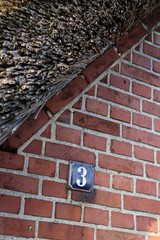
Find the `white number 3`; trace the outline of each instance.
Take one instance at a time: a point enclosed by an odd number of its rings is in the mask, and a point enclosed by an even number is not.
[[[86,168],[82,167],[80,167],[76,170],[80,173],[82,173],[81,176],[82,179],[81,180],[79,179],[76,181],[77,185],[81,187],[84,187],[86,185],[87,181],[85,177],[87,175],[87,171]]]

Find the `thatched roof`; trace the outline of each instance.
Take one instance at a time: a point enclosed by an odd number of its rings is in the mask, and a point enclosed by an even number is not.
[[[20,126],[26,118],[34,112],[42,107],[49,98],[57,93],[76,76],[92,61],[98,56],[115,43],[115,41],[125,34],[135,25],[139,22],[160,3],[160,0],[99,0],[94,1],[80,0],[44,0],[2,0],[0,3],[0,101],[0,144]]]

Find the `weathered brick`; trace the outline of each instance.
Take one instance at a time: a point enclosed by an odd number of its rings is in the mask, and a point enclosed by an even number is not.
[[[143,70],[137,67],[123,63],[122,64],[122,74],[126,75],[127,76],[132,77],[139,80],[143,82],[145,82],[149,84],[154,86],[158,86],[159,88],[160,84],[159,78],[158,76],[151,73],[145,70]]]
[[[130,178],[117,175],[114,175],[113,178],[113,188],[116,189],[122,190],[130,192],[133,192],[134,186],[134,184],[133,179]]]
[[[4,235],[4,239],[5,237],[5,235],[13,236],[15,237],[19,237],[34,238],[35,236],[35,222],[31,220],[17,219],[14,218],[0,217],[0,235]]]
[[[90,223],[98,225],[108,225],[109,217],[108,211],[99,209],[97,208],[93,208],[85,207],[84,214],[84,222]]]
[[[133,114],[133,123],[134,125],[149,129],[153,128],[152,127],[152,120],[151,118],[140,114],[134,113]]]
[[[11,196],[7,195],[0,195],[0,212],[13,213],[18,214],[20,209],[21,199],[20,197]]]
[[[111,118],[125,122],[130,123],[131,119],[131,112],[127,110],[119,108],[120,107],[111,106],[111,114],[110,112]]]
[[[63,219],[75,221],[80,221],[81,219],[81,207],[79,206],[74,205],[70,204],[58,203],[56,203],[56,208],[55,217],[59,219]]]
[[[136,218],[137,226],[137,230],[140,231],[152,232],[156,232],[158,231],[158,227],[157,220],[154,218],[143,216],[137,216]]]
[[[51,137],[51,127],[53,126],[49,125],[42,133],[41,135],[42,137],[50,139]]]
[[[88,98],[86,100],[86,109],[87,111],[95,113],[100,115],[107,116],[108,110],[108,104],[105,103],[97,100],[96,99],[92,99]]]
[[[87,133],[84,133],[84,139],[83,137],[84,145],[84,146],[98,150],[105,151],[106,151],[106,144],[107,142],[106,138],[91,134]]]
[[[154,89],[153,92],[153,97],[154,101],[160,102],[160,91]]]
[[[126,214],[118,212],[112,212],[112,227],[116,227],[126,229],[124,228],[129,229],[134,229],[134,220],[133,215],[129,214]]]
[[[116,140],[112,139],[111,141],[111,145],[110,149],[112,153],[123,155],[128,156],[132,156],[132,145],[129,143]]]
[[[94,181],[95,185],[101,185],[99,186],[109,187],[110,185],[110,175],[108,173],[100,171],[95,171],[94,174]]]
[[[140,100],[137,98],[121,92],[111,89],[108,88],[104,86],[100,86],[99,85],[98,90],[97,96],[103,99],[108,100],[112,102],[114,102],[128,107],[138,110],[140,109]]]
[[[142,176],[143,174],[143,165],[141,163],[130,160],[128,160],[111,156],[105,155],[104,154],[100,154],[99,157],[99,166],[102,168],[108,169],[119,172],[129,173],[129,174]]]
[[[25,211],[24,211],[26,215],[30,215],[42,217],[52,217],[52,209],[53,203],[49,201],[47,201],[36,199],[27,198],[26,200],[25,198]]]
[[[81,131],[74,129],[61,126],[57,126],[56,131],[56,139],[59,140],[68,142],[72,143],[77,144],[79,145],[81,140]]]
[[[34,174],[49,176],[50,176],[54,177],[55,175],[56,167],[56,163],[51,161],[31,157],[29,160],[28,172]]]
[[[139,197],[133,196],[124,196],[124,208],[128,210],[144,212],[149,212],[155,214],[160,214],[160,202],[156,200]]]
[[[160,52],[158,47],[154,46],[153,45],[146,42],[145,41],[143,48],[144,53],[155,58],[160,59]]]
[[[137,95],[142,96],[142,97],[150,99],[151,97],[151,88],[147,86],[140,84],[136,82],[133,82],[132,87],[132,92]]]
[[[160,132],[160,120],[158,119],[154,119],[154,130],[158,132]]]
[[[37,194],[38,190],[38,184],[39,180],[35,178],[24,176],[19,175],[17,174],[5,173],[1,172],[0,175],[0,188],[7,189],[14,191],[22,192],[27,193],[33,194]]]
[[[158,104],[147,101],[143,101],[143,111],[152,115],[158,116],[159,118],[160,114],[160,106]]]
[[[42,150],[42,142],[43,141],[39,140],[36,139],[32,141],[24,150],[24,152],[28,153],[32,153],[35,154],[40,155]]]
[[[45,155],[50,157],[62,159],[67,160],[72,160],[83,161],[87,163],[94,164],[95,162],[95,154],[87,150],[86,150],[79,148],[68,146],[61,144],[49,142],[46,142],[45,151]]]
[[[129,139],[137,142],[141,142],[152,146],[159,147],[160,147],[159,136],[152,133],[146,132],[141,130],[128,127],[124,126],[123,129],[123,138]]]
[[[74,124],[79,126],[85,128],[99,132],[101,132],[112,135],[119,136],[120,132],[120,128],[119,124],[118,124],[114,122],[110,121],[95,117],[85,114],[77,112],[75,112],[74,115]]]
[[[42,189],[42,193],[45,197],[46,196],[61,198],[67,198],[67,187],[65,183],[63,183],[52,181],[44,180],[43,183]]]
[[[91,228],[84,227],[71,225],[59,223],[45,222],[40,222],[39,225],[38,237],[41,238],[66,240],[88,240],[93,240],[94,236],[94,230]]]
[[[79,94],[87,87],[87,83],[85,79],[80,76],[79,76],[73,80],[58,94],[49,99],[45,105],[46,108],[53,114],[57,113],[60,110],[70,102]]]
[[[110,85],[124,90],[127,91],[129,91],[130,85],[130,81],[127,79],[121,76],[116,76],[118,75],[111,74],[110,77]]]
[[[156,183],[154,182],[144,180],[138,179],[137,178],[136,185],[136,192],[145,194],[152,195],[156,196]]]
[[[58,118],[57,120],[58,122],[62,122],[68,124],[70,124],[71,118],[71,112],[69,110],[65,110]]]
[[[145,236],[144,236],[140,234],[135,234],[123,232],[111,230],[97,229],[96,238],[96,240],[145,240]]]
[[[137,159],[140,159],[145,161],[154,162],[154,151],[152,149],[144,148],[146,147],[135,146],[134,149],[134,154]]]
[[[148,178],[156,179],[159,180],[160,178],[160,167],[159,166],[155,166],[151,165],[147,164],[149,165],[146,165],[146,174]]]
[[[155,61],[153,61],[153,70],[158,73],[160,73],[160,71],[159,62]]]
[[[89,83],[93,82],[97,77],[113,64],[119,58],[117,53],[115,52],[113,48],[111,48],[108,50],[99,57],[92,63],[82,72],[85,77]]]
[[[157,151],[156,157],[157,163],[159,163],[160,165],[160,151]]]
[[[82,96],[72,107],[76,109],[81,109],[82,105]]]
[[[119,193],[115,193],[107,191],[96,189],[95,190],[93,194],[85,195],[87,194],[83,193],[74,191],[72,193],[72,199],[76,201],[86,201],[93,204],[106,206],[116,208],[120,208],[121,206],[121,195]]]
[[[146,56],[141,55],[140,53],[135,53],[134,51],[133,56],[133,63],[137,64],[136,65],[144,67],[148,69],[151,69],[151,59],[146,57]]]
[[[15,154],[7,152],[0,151],[0,168],[3,168],[15,170],[23,170],[24,160],[24,156],[18,155],[20,154]]]

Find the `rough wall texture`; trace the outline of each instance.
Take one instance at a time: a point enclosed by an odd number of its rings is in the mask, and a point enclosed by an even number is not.
[[[160,211],[160,186],[159,182],[160,176],[160,89],[160,26],[155,26],[149,35],[142,39],[138,44],[134,45],[145,33],[145,29],[140,25],[127,37],[135,35],[131,50],[127,50],[130,46],[130,41],[124,38],[125,46],[122,42],[117,43],[118,52],[124,53],[119,57],[113,48],[108,51],[87,68],[79,78],[76,85],[76,78],[69,87],[59,95],[47,102],[46,109],[40,115],[36,125],[29,120],[8,142],[14,148],[18,147],[18,154],[2,152],[0,164],[1,169],[0,180],[1,193],[0,198],[0,239],[11,239],[11,235],[18,239],[87,240],[160,240],[160,223],[159,219]],[[94,194],[88,195],[73,191],[67,190],[69,160],[75,160],[95,164]]]

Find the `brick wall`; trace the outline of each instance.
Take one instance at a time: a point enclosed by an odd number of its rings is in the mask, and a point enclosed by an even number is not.
[[[160,240],[160,203],[159,199],[160,195],[160,118],[160,27],[154,27],[150,33],[137,44],[138,40],[146,34],[145,28],[141,25],[131,33],[131,47],[124,37],[125,46],[122,41],[117,44],[118,51],[123,54],[118,56],[113,48],[108,51],[87,68],[79,77],[72,82],[70,86],[48,102],[35,123],[31,124],[25,123],[19,131],[13,136],[8,141],[12,147],[18,147],[18,153],[1,152],[0,166],[1,170],[0,179],[0,239],[29,239],[87,240]],[[69,160],[80,161],[95,165],[94,193],[89,195],[79,192],[67,190]]]

